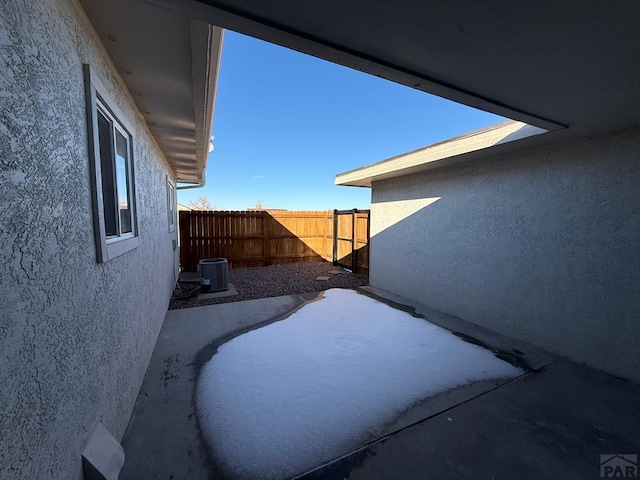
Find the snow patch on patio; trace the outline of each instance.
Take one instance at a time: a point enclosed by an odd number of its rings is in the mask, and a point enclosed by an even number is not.
[[[377,438],[385,425],[415,403],[435,394],[476,381],[519,376],[522,371],[496,357],[486,349],[463,341],[446,330],[351,290],[332,289],[325,292],[323,299],[305,306],[286,319],[241,335],[222,345],[200,372],[196,396],[201,428],[216,460],[231,477],[241,479],[283,479],[302,473],[352,451]]]

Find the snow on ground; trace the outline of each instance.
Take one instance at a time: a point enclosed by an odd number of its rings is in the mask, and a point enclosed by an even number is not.
[[[216,460],[233,479],[283,479],[302,473],[354,450],[379,436],[383,426],[415,403],[437,393],[479,380],[515,377],[522,373],[519,369],[495,357],[490,351],[463,341],[446,330],[351,290],[332,289],[325,292],[324,299],[306,305],[286,319],[239,336],[224,344],[201,370],[196,395],[201,427]]]

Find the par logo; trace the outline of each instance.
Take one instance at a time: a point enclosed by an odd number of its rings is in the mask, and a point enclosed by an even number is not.
[[[637,454],[604,454],[600,456],[600,478],[638,478]]]

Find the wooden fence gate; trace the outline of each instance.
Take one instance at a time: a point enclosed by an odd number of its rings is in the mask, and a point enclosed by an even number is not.
[[[333,221],[333,264],[339,266],[349,269],[353,272],[368,276],[369,264],[369,226],[370,214],[369,210],[354,210],[334,210]]]

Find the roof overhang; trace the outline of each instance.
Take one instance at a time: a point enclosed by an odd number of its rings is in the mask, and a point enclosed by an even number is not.
[[[326,0],[322,2],[243,0],[145,0],[189,16],[357,69],[468,105],[549,130],[567,128],[579,135],[602,133],[640,125],[640,89],[636,86],[640,73],[640,29],[636,26],[640,13],[640,3],[635,0],[600,1],[512,0],[443,2],[406,0]]]
[[[371,187],[374,182],[422,172],[473,160],[490,155],[502,154],[519,150],[535,145],[540,145],[539,139],[554,140],[561,135],[548,133],[543,129],[512,120],[508,120],[492,126],[481,129],[437,143],[366,166],[337,175],[335,181],[336,185],[348,186]]]
[[[174,172],[178,182],[199,184],[203,182],[211,138],[211,131],[224,32],[221,28],[192,18],[179,12],[168,10],[137,0],[80,0],[83,7],[159,146]]]

